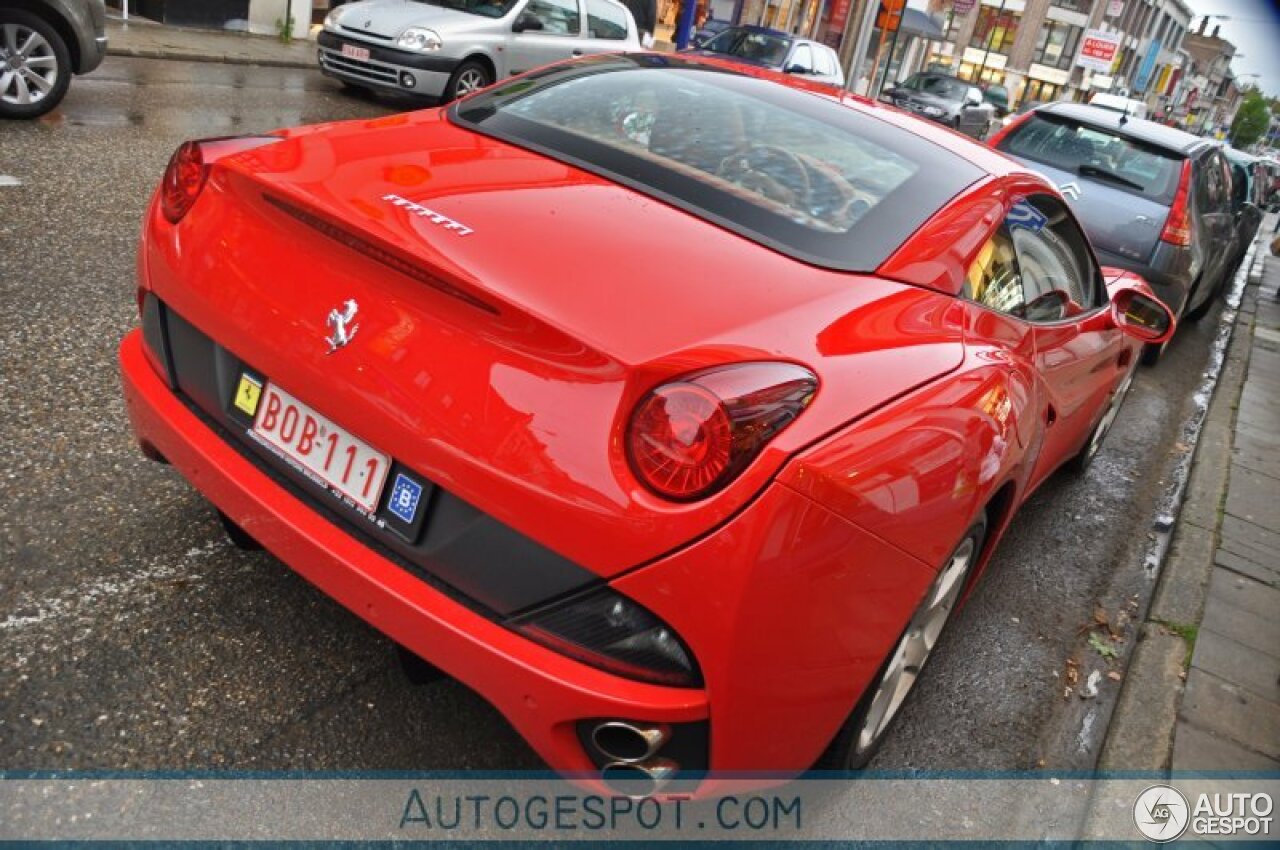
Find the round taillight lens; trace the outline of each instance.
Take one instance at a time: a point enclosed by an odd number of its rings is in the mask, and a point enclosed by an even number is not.
[[[170,223],[177,224],[192,207],[204,186],[208,170],[201,151],[200,144],[196,142],[186,142],[177,149],[171,158],[162,181],[160,196],[162,213]]]
[[[676,383],[661,387],[649,394],[637,409],[632,424],[630,446],[633,463],[642,480],[661,495],[679,500],[696,498],[714,485],[730,465],[732,445],[732,423],[722,401],[708,390],[691,383]]]
[[[727,484],[758,454],[765,444],[797,417],[811,401],[817,389],[817,376],[803,367],[785,363],[751,363],[717,368],[697,373],[654,389],[641,400],[633,413],[627,435],[627,453],[635,476],[654,493],[672,501],[690,501],[706,497]]]

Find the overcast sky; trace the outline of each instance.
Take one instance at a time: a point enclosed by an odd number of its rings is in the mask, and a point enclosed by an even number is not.
[[[1260,74],[1260,78],[1248,78],[1240,81],[1243,85],[1254,81],[1270,96],[1280,96],[1280,8],[1275,0],[1188,0],[1188,5],[1197,16],[1208,14],[1220,14],[1229,16],[1228,20],[1210,19],[1208,32],[1212,32],[1214,24],[1221,24],[1220,36],[1232,42],[1244,56],[1233,61],[1232,67],[1238,76],[1250,73]],[[1199,17],[1193,23],[1193,28],[1198,28]]]

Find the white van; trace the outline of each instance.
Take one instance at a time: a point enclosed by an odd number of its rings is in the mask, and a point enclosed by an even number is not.
[[[1149,116],[1145,102],[1116,95],[1104,93],[1095,93],[1090,97],[1089,104],[1095,106],[1117,112],[1126,113],[1130,116],[1145,119]]]

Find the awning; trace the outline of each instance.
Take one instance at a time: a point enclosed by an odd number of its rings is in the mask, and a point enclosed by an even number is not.
[[[918,36],[931,40],[944,40],[945,33],[939,24],[923,11],[908,6],[904,9],[900,29],[902,34]]]

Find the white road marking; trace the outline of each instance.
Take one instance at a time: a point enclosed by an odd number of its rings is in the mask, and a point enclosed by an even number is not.
[[[0,187],[14,187],[22,185],[22,181],[18,178],[8,175],[0,174]]]
[[[31,628],[63,620],[76,621],[82,619],[96,620],[101,617],[103,605],[113,599],[148,600],[157,592],[149,586],[155,583],[180,578],[195,580],[200,576],[190,568],[193,561],[209,556],[227,545],[222,540],[214,540],[202,546],[189,549],[177,564],[158,559],[121,577],[104,577],[80,586],[70,588],[55,596],[41,600],[23,599],[14,607],[21,611],[34,609],[35,613],[23,616],[10,615],[0,622],[0,633],[20,633]]]

